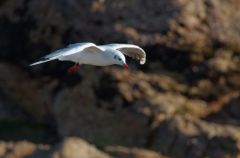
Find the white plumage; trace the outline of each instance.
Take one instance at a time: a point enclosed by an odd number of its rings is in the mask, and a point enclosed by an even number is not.
[[[140,61],[140,64],[144,64],[146,61],[146,54],[144,50],[138,46],[137,45],[129,44],[112,44],[102,45],[98,46],[93,43],[78,43],[74,44],[71,44],[65,48],[56,51],[49,54],[45,56],[39,61],[32,64],[30,65],[32,66],[54,60],[67,61],[71,61],[78,65],[85,64],[93,65],[98,66],[104,66],[116,64],[117,65],[121,65],[127,67],[126,60],[124,55],[131,57]]]

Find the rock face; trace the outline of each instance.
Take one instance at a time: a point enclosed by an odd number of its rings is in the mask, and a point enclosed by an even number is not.
[[[30,142],[25,141],[21,141],[19,142],[15,142],[17,143],[11,142],[0,142],[0,157],[3,158],[22,158],[31,157],[32,153],[33,154],[41,151],[42,152],[49,150],[50,147],[46,145],[36,145]]]
[[[52,153],[51,158],[77,158],[81,157],[82,158],[111,158],[111,156],[105,153],[100,151],[96,148],[83,140],[76,138],[67,138],[60,144],[53,148],[55,148]]]
[[[128,148],[120,146],[108,146],[105,150],[112,155],[113,155],[117,158],[168,158],[156,152],[149,150],[137,148]]]
[[[123,100],[116,95],[111,93],[118,93],[113,91],[107,92],[104,86],[102,88],[102,84],[104,85],[106,81],[100,81],[95,78],[92,73],[87,74],[80,84],[71,89],[67,89],[59,93],[54,104],[54,108],[55,116],[57,120],[59,128],[59,133],[63,136],[78,136],[84,138],[92,143],[102,146],[105,145],[118,144],[130,146],[142,146],[146,143],[147,127],[147,118],[139,114],[134,114],[129,110],[125,110],[121,108],[122,104],[121,103]],[[111,107],[107,107],[110,103],[110,102],[103,97],[95,98],[99,90],[108,93],[111,101]],[[99,74],[99,78],[104,77],[104,74]],[[112,83],[108,83],[111,85]]]
[[[51,112],[50,110],[51,98],[50,100],[51,94],[51,92],[56,85],[56,81],[51,80],[51,81],[46,78],[41,80],[42,81],[37,81],[30,78],[29,74],[28,74],[22,69],[12,65],[5,63],[0,63],[0,74],[1,86],[0,88],[3,94],[5,94],[7,99],[11,100],[12,107],[18,108],[21,107],[25,111],[38,122],[43,122],[47,120]],[[10,108],[11,108],[11,106],[3,105],[3,107]]]
[[[170,157],[217,157],[240,157],[239,146],[240,138],[238,133],[239,129],[240,71],[239,45],[240,39],[240,23],[239,0],[220,1],[216,0],[114,0],[110,1],[102,0],[51,0],[1,0],[0,5],[0,138],[6,141],[14,139],[5,135],[10,131],[16,134],[18,143],[1,143],[0,157],[50,157],[111,157],[86,142],[96,145],[112,156],[122,158],[163,157],[160,152]],[[124,70],[113,67],[101,68],[83,67],[77,75],[66,75],[67,64],[62,63],[58,65],[54,62],[34,68],[27,67],[27,65],[46,53],[71,43],[89,41],[98,43],[123,42],[134,43],[143,47],[147,53],[147,63],[142,67],[130,62],[131,70]],[[19,141],[28,138],[29,132],[21,132],[19,120],[27,120],[33,124],[43,125],[54,130],[53,134],[49,134],[45,139],[54,137],[56,146],[44,148],[40,145]],[[81,137],[65,139],[61,144],[58,140],[70,136]],[[40,133],[37,137],[43,135],[34,125],[34,129]],[[22,131],[35,131],[27,127]]]
[[[180,117],[178,116],[173,118],[167,119],[160,124],[155,130],[153,135],[154,137],[152,144],[152,148],[156,150],[160,151],[164,153],[168,153],[169,156],[182,158],[189,157],[194,157],[198,158],[205,157],[224,158],[231,157],[237,157],[240,150],[239,145],[239,140],[240,136],[239,131],[239,127],[229,126],[223,126],[213,123],[209,123],[202,121],[189,117]]]
[[[0,147],[0,154],[1,158],[80,158],[78,157],[85,158],[110,158],[112,157],[103,152],[98,150],[98,149],[84,141],[78,138],[66,138],[65,140],[58,144],[52,147],[45,145],[37,145],[29,142],[21,141],[23,142],[12,143],[14,142],[10,143],[1,142]]]
[[[239,0],[233,0],[222,2],[215,0],[195,0],[191,1],[187,0],[165,0],[157,2],[153,0],[146,1],[142,0],[137,0],[125,1],[115,0],[114,2],[93,0],[89,1],[85,0],[81,1],[74,0],[70,1],[58,1],[50,2],[46,0],[40,1],[35,0],[31,1],[26,1],[22,0],[15,3],[15,0],[9,0],[1,3],[0,21],[3,27],[0,31],[1,37],[1,43],[0,48],[9,48],[8,46],[12,44],[14,45],[0,56],[11,57],[11,54],[26,55],[26,51],[32,50],[33,47],[40,48],[27,56],[31,59],[44,50],[40,44],[45,45],[45,49],[48,47],[55,48],[72,41],[87,40],[104,42],[125,41],[131,40],[142,45],[155,45],[159,44],[174,48],[197,52],[206,52],[211,53],[216,48],[223,47],[230,48],[235,51],[239,51],[240,49],[238,45],[240,36],[238,21],[240,17],[240,13],[234,11],[238,9],[239,4]],[[4,30],[7,26],[10,30]],[[144,11],[144,15],[139,11]],[[17,38],[14,37],[18,34]]]

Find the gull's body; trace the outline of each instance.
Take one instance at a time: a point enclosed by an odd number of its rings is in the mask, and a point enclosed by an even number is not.
[[[36,65],[50,61],[54,60],[67,61],[71,61],[78,65],[85,64],[93,65],[98,66],[106,66],[115,64],[117,65],[121,65],[127,67],[126,60],[124,55],[126,55],[134,58],[138,60],[140,60],[140,64],[144,64],[146,60],[146,55],[143,49],[135,45],[129,44],[114,44],[102,45],[98,46],[92,43],[78,43],[76,44],[72,44],[70,45],[66,48],[61,49],[49,54],[49,55],[44,56],[42,60],[35,63],[31,64],[31,66]]]
[[[58,59],[61,61],[71,61],[75,63],[82,64],[88,64],[98,66],[105,66],[113,64],[111,60],[106,60],[109,56],[109,52],[105,51],[104,53],[94,52],[95,51],[91,52],[82,51],[84,52],[74,54],[72,55],[60,57]]]

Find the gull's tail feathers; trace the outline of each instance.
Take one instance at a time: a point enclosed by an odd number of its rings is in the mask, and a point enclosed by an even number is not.
[[[33,66],[44,63],[54,60],[56,60],[56,58],[49,58],[51,59],[47,58],[41,58],[40,60],[36,62],[29,65],[29,66]]]

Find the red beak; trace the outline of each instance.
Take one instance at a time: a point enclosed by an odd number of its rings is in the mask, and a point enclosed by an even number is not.
[[[123,67],[128,69],[129,65],[128,67],[128,64],[123,64]]]

